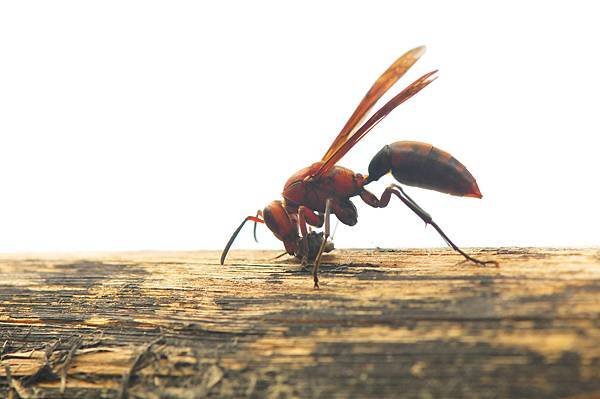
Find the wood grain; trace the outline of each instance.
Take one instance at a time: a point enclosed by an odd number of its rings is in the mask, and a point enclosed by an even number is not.
[[[0,255],[0,397],[26,397],[187,398],[212,397],[290,398],[295,397],[409,397],[420,398],[465,397],[600,398],[600,249],[575,249],[506,248],[470,250],[481,258],[499,260],[500,268],[482,268],[460,262],[460,258],[446,250],[338,250],[324,257],[320,290],[313,289],[311,276],[291,259],[274,259],[275,251],[233,251],[226,266],[218,265],[218,252],[166,252]]]

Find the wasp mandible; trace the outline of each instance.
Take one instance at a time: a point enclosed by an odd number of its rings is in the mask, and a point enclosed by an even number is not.
[[[255,215],[246,217],[232,235],[223,252],[220,261],[224,263],[227,253],[239,232],[247,221],[265,224],[284,245],[287,253],[301,258],[304,266],[314,258],[312,272],[315,288],[318,288],[318,271],[323,252],[334,248],[328,240],[330,233],[330,214],[334,214],[340,222],[353,227],[357,222],[357,209],[349,198],[358,196],[367,204],[376,208],[386,208],[393,194],[427,224],[432,225],[448,245],[468,260],[480,265],[493,264],[498,265],[497,261],[481,261],[469,255],[456,246],[433,220],[403,189],[399,184],[392,184],[386,188],[379,199],[364,187],[390,172],[399,183],[463,197],[483,198],[475,179],[462,163],[448,153],[429,144],[411,141],[399,141],[385,146],[374,156],[368,167],[368,175],[363,175],[341,166],[336,165],[338,161],[395,108],[422,90],[436,79],[437,70],[426,73],[397,94],[357,128],[368,112],[390,87],[394,85],[423,54],[426,48],[422,46],[408,51],[395,61],[374,83],[320,161],[296,172],[285,183],[282,195],[283,199],[273,201]],[[322,236],[310,232],[307,226],[324,227]],[[319,243],[317,251],[312,250],[315,240]]]

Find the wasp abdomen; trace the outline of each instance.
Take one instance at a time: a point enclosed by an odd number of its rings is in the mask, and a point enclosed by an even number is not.
[[[367,182],[376,181],[382,176],[389,172],[401,183],[408,185],[432,190],[458,196],[464,196],[482,198],[475,179],[462,163],[448,153],[429,144],[410,141],[399,141],[384,147],[375,155],[369,166],[369,174]]]

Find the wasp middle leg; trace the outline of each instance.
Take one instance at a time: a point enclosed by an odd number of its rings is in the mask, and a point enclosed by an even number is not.
[[[325,248],[328,239],[330,235],[330,218],[332,207],[332,199],[330,198],[326,200],[326,204],[324,216],[324,233],[323,240],[320,247],[316,257],[313,269],[314,288],[319,288],[318,281],[318,269],[321,261],[321,257]]]

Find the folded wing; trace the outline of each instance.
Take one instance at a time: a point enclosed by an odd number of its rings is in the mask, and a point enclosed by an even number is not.
[[[355,128],[364,118],[367,113],[373,106],[397,80],[401,78],[416,61],[425,53],[425,46],[420,46],[405,53],[394,62],[374,83],[356,109],[326,152],[322,159],[324,161],[330,158],[333,154],[347,139],[351,135]]]
[[[326,174],[350,149],[395,108],[413,96],[424,88],[437,78],[437,69],[422,76],[411,84],[390,100],[380,109],[375,113],[358,129],[354,133],[338,144],[336,148],[329,155],[323,159],[324,163],[315,173],[312,177],[317,178]]]

